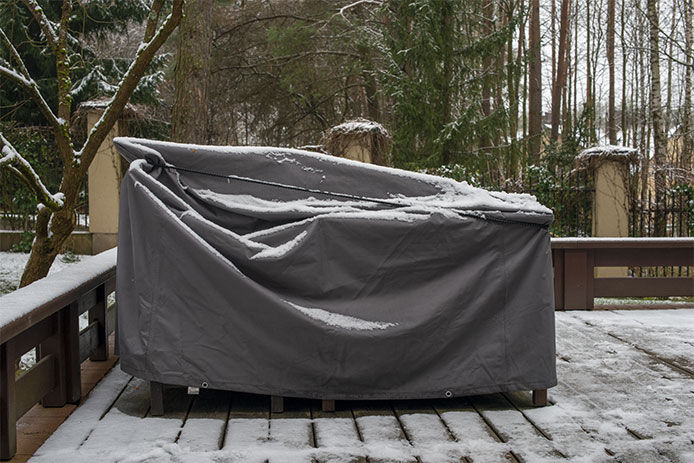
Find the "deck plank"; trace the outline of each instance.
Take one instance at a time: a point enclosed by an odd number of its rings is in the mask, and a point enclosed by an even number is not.
[[[433,409],[437,412],[445,426],[450,432],[461,447],[461,453],[466,456],[468,461],[482,461],[497,462],[514,460],[507,447],[492,431],[482,417],[474,408],[466,398],[455,398],[443,401],[437,400],[432,403]]]
[[[392,406],[389,401],[360,401],[353,404],[353,412],[367,450],[370,462],[375,463],[398,461],[407,462],[416,462],[412,445],[407,439],[393,411]]]
[[[565,453],[556,449],[550,439],[550,434],[541,432],[518,410],[501,394],[490,394],[488,395],[471,397],[470,400],[473,405],[502,437],[504,442],[508,443],[516,455],[525,461],[554,460],[561,460],[566,458]]]
[[[254,394],[232,393],[231,405],[223,449],[242,455],[249,463],[264,462],[268,459],[263,455],[254,455],[256,450],[267,444],[269,437],[269,422],[270,408],[269,397]]]
[[[415,454],[422,463],[455,462],[464,461],[466,456],[461,446],[456,444],[455,439],[431,405],[431,401],[423,400],[415,401],[393,401],[394,413],[398,418],[409,441],[414,448]]]
[[[313,458],[311,450],[315,447],[315,442],[311,417],[310,401],[306,399],[284,398],[284,411],[280,413],[270,413],[269,439],[272,444],[279,446],[282,450],[281,454],[269,456],[268,460],[272,463],[280,463],[287,460],[284,455],[292,455],[292,461],[312,462]]]
[[[205,389],[200,391],[199,396],[195,398],[177,441],[179,445],[187,447],[193,451],[210,451],[219,450],[223,443],[226,426],[229,415],[231,403],[231,393],[227,391],[221,391]]]
[[[329,462],[339,458],[339,461],[347,463],[367,463],[367,454],[355,419],[350,408],[346,408],[352,404],[345,401],[337,401],[335,412],[323,412],[318,401],[312,408],[312,414],[315,433],[316,445],[319,450],[317,460]]]
[[[125,458],[134,453],[145,453],[160,446],[164,443],[173,443],[178,435],[185,414],[179,401],[169,401],[170,396],[165,396],[166,406],[170,411],[173,406],[175,411],[167,413],[164,417],[146,417],[149,409],[149,388],[147,381],[137,378],[133,378],[108,413],[99,421],[94,430],[80,448],[80,451],[104,459],[120,455]],[[174,399],[179,396],[175,394]]]

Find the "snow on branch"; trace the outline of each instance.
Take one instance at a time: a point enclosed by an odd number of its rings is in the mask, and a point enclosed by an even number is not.
[[[58,37],[55,31],[55,26],[48,18],[45,14],[42,7],[40,6],[36,0],[22,0],[23,2],[30,11],[39,25],[47,40],[52,50],[55,52],[58,46]]]
[[[370,4],[380,6],[384,3],[380,0],[358,0],[340,8],[338,13],[347,23],[351,23],[350,22],[345,15],[345,12],[358,6],[364,4]]]
[[[61,210],[64,206],[63,193],[51,194],[45,186],[28,161],[22,157],[5,137],[0,132],[0,168],[7,168],[24,180],[35,193],[40,202],[53,211]]]

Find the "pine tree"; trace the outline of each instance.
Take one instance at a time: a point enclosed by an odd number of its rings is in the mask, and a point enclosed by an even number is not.
[[[384,22],[380,45],[387,67],[380,75],[384,91],[392,102],[394,147],[393,161],[396,166],[409,168],[437,166],[454,162],[461,163],[474,170],[486,168],[488,159],[484,152],[490,141],[508,133],[508,113],[505,105],[492,107],[492,95],[501,93],[489,90],[507,85],[507,66],[498,60],[518,24],[515,17],[504,26],[477,21],[478,16],[491,13],[488,0],[465,2],[452,2],[445,0],[423,0],[404,2],[393,0],[385,3],[382,13]]]

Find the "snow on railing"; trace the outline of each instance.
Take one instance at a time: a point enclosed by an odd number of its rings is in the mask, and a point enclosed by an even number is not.
[[[80,364],[87,358],[96,361],[108,359],[107,337],[114,329],[115,311],[107,306],[107,298],[115,289],[116,265],[116,249],[112,249],[35,282],[0,298],[0,460],[10,459],[16,452],[16,421],[40,400],[44,406],[61,406],[79,401],[81,396]],[[16,362],[24,353],[39,346],[37,363],[16,378]],[[84,330],[79,330],[79,315],[88,311],[89,324]]]

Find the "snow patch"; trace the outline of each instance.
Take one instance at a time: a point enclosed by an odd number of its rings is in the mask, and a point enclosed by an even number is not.
[[[330,312],[323,309],[304,307],[286,300],[284,301],[305,315],[331,326],[342,328],[348,330],[358,330],[362,331],[379,330],[383,330],[397,325],[397,323],[369,321],[355,317]]]
[[[279,258],[283,257],[300,244],[303,239],[307,236],[307,232],[303,231],[293,239],[279,246],[273,248],[271,247],[267,249],[263,250],[256,254],[251,257],[251,259],[264,259]]]

